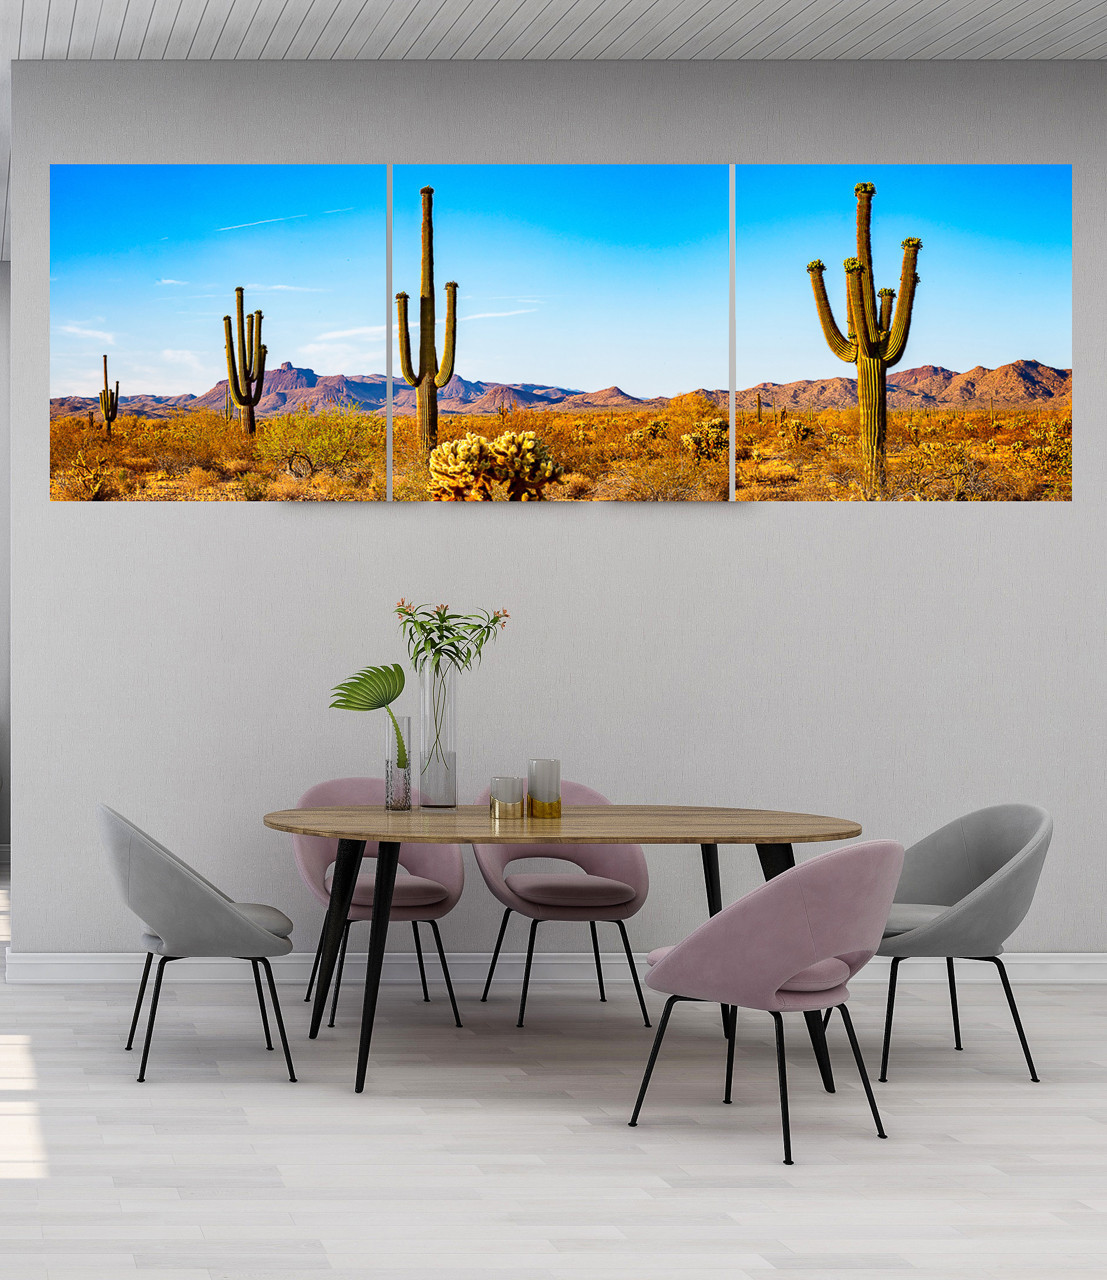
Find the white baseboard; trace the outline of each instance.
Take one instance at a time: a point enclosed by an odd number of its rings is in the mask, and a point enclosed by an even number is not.
[[[6,982],[19,984],[136,982],[145,953],[23,953],[6,949]],[[1107,953],[1006,953],[1003,958],[1012,978],[1022,983],[1107,983]],[[243,961],[220,958],[189,958],[168,965],[165,980],[221,983],[250,981],[250,972]],[[595,983],[594,961],[590,952],[535,954],[531,982]],[[448,957],[454,983],[484,983],[491,953],[455,953]],[[307,985],[314,953],[296,952],[271,960],[276,981]],[[899,972],[899,982],[946,982],[946,970],[942,958],[921,958],[903,962]],[[393,952],[386,955],[382,980],[386,983],[418,983],[419,977],[415,953]],[[497,966],[496,981],[518,984],[522,979],[525,956],[521,953],[502,953]],[[958,983],[995,981],[994,966],[964,961],[957,964]],[[602,956],[605,980],[611,983],[630,982],[624,954],[610,953]],[[886,981],[889,961],[877,957],[852,981],[856,984]],[[365,953],[348,953],[345,974],[355,981],[364,977]],[[427,973],[432,981],[439,977],[437,958],[425,951]],[[638,955],[639,972],[645,972],[644,956]]]

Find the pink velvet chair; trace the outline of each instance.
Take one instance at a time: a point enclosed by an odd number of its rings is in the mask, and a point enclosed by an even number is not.
[[[409,844],[400,847],[399,864],[389,921],[411,921],[424,1000],[430,1001],[418,924],[430,923],[456,1025],[462,1026],[437,921],[451,911],[460,898],[464,883],[462,854],[459,845]],[[296,804],[299,808],[385,804],[384,780],[354,777],[327,781],[311,787]],[[294,834],[292,838],[297,866],[304,882],[321,903],[329,904],[331,871],[337,852],[338,840]],[[376,844],[366,843],[365,854],[342,939],[328,1025],[334,1024],[350,927],[355,922],[371,919],[374,885]],[[321,932],[305,1000],[310,1000],[318,968],[323,937]]]
[[[650,954],[647,986],[669,994],[629,1125],[636,1125],[673,1006],[679,1000],[701,1000],[733,1007],[728,1019],[725,1103],[731,1101],[737,1007],[767,1011],[774,1018],[785,1163],[792,1165],[782,1013],[839,1009],[880,1138],[885,1135],[846,1004],[849,994],[846,983],[878,950],[903,864],[904,847],[891,841],[871,841],[821,855],[787,870],[716,915],[675,946],[659,948]]]
[[[648,872],[642,848],[636,845],[498,845],[474,844],[475,857],[486,884],[505,909],[481,1000],[486,1001],[512,910],[531,920],[517,1026],[523,1025],[538,923],[553,920],[585,921],[589,923],[601,1002],[606,1000],[596,926],[597,920],[617,923],[646,1027],[651,1026],[624,922],[642,907],[649,889]],[[505,874],[511,862],[531,858],[554,858],[577,866],[576,871]],[[562,781],[562,805],[609,805],[610,800],[581,783]],[[486,789],[476,803],[488,804],[489,793]]]

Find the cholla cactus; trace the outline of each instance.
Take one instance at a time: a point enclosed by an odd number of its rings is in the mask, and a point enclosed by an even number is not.
[[[461,439],[442,442],[431,453],[429,463],[431,473],[430,494],[434,501],[489,501],[493,499],[492,485],[498,482],[506,487],[508,500],[531,501],[542,500],[546,486],[561,481],[563,470],[552,458],[546,446],[533,431],[519,432],[507,431],[492,441],[471,432]]]
[[[819,320],[830,349],[843,361],[856,364],[860,423],[860,445],[865,467],[865,486],[869,496],[879,496],[886,484],[886,371],[901,360],[907,343],[918,276],[916,272],[917,257],[922,245],[917,237],[902,240],[904,251],[898,300],[892,288],[874,289],[870,229],[872,200],[877,191],[872,183],[860,183],[854,188],[857,201],[857,256],[844,259],[847,288],[847,332],[843,336],[832,313],[823,278],[825,264],[817,258],[808,265]]]
[[[650,421],[647,426],[635,430],[627,434],[626,439],[627,443],[633,447],[640,448],[651,444],[657,441],[667,439],[670,424],[668,420],[658,418]]]
[[[515,432],[507,431],[490,443],[493,463],[494,478],[506,484],[509,500],[520,501],[543,500],[545,487],[560,481],[564,471],[552,458],[547,447],[533,431]]]
[[[729,445],[729,426],[727,420],[718,418],[703,423],[690,433],[681,436],[681,447],[697,460],[712,460],[723,456],[727,453]]]
[[[430,454],[429,465],[431,475],[430,492],[432,501],[491,501],[492,455],[487,438],[468,432],[463,438],[443,442],[435,447]]]

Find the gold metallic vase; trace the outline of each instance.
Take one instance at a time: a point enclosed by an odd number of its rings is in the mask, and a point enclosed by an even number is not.
[[[534,818],[545,819],[560,819],[562,812],[562,803],[561,798],[548,802],[541,801],[528,794],[527,801],[529,815]]]
[[[513,803],[491,798],[489,802],[490,815],[494,820],[513,819],[521,819],[524,815],[524,801],[521,800]]]

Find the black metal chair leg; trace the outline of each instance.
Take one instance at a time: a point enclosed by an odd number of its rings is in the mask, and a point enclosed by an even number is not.
[[[335,1027],[336,1012],[342,979],[350,929],[352,921],[347,920],[343,931],[341,946],[336,968],[330,1013],[328,1027]]]
[[[504,912],[481,999],[481,1002],[486,1002],[502,945],[511,913],[511,909],[507,908]]]
[[[626,929],[623,920],[616,921],[619,930],[643,1018],[644,1024],[648,1029],[651,1025],[638,974],[632,953]]]
[[[778,1074],[784,1156],[783,1164],[793,1165],[791,1148],[784,1032],[782,1014],[771,1010],[775,1025]]]
[[[829,1093],[835,1093],[832,1065],[826,1040],[824,1023],[821,1011],[805,1011],[803,1015],[806,1023],[813,1051],[825,1091]]]
[[[264,1000],[259,969],[259,962],[252,958],[251,963],[266,1044],[267,1051],[273,1049],[268,1018]]]
[[[290,1082],[296,1082],[296,1078],[277,992],[270,963],[267,958],[261,958],[257,961],[265,970],[274,1014],[286,1061]]]
[[[886,1082],[892,1030],[892,1026],[898,969],[902,957],[892,957],[890,972],[882,1053],[879,1081]]]
[[[529,933],[528,948],[526,958],[517,1025],[520,1028],[524,1026],[524,1016],[531,972],[536,933],[539,920],[533,919],[531,925]]]
[[[309,981],[304,999],[305,1002],[310,1002],[312,997],[312,993],[318,972],[323,946],[325,927],[325,923],[321,928]]]
[[[878,1137],[887,1138],[881,1119],[864,1063],[849,1012],[845,1004],[840,1004],[838,1008],[842,1018],[857,1067],[876,1126]]]
[[[135,1034],[140,1013],[141,1005],[144,996],[153,959],[153,953],[148,952],[146,957],[127,1041],[125,1047],[128,1052],[132,1049]]]
[[[437,922],[432,920],[430,924],[439,955],[442,970],[456,1025],[459,1029],[463,1026],[459,1013],[453,988],[450,973]]]
[[[600,1002],[606,1002],[606,998],[598,942],[598,935],[595,921],[589,921],[590,930],[598,983]]]
[[[637,1127],[638,1119],[666,1031],[674,1004],[684,998],[674,995],[666,1001],[640,1087],[631,1118],[628,1123],[629,1127]]]
[[[999,974],[1032,1081],[1036,1083],[1040,1082],[1037,1074],[1006,970],[1005,966],[1000,958],[995,956],[977,958],[996,964]]]
[[[946,957],[947,974],[950,996],[952,1017],[956,1050],[962,1051],[956,983],[953,959],[952,957]]]
[[[159,959],[156,972],[147,1027],[139,1073],[137,1078],[137,1082],[144,1082],[147,1064],[160,993],[164,970],[167,963],[176,958],[164,956]]]
[[[737,1006],[729,1006],[729,1024],[727,1040],[727,1058],[724,1103],[728,1104],[732,1103],[732,1081],[735,1050],[737,1015],[738,1011]]]
[[[412,920],[412,927],[424,1002],[430,1001],[424,962],[417,921]]]

